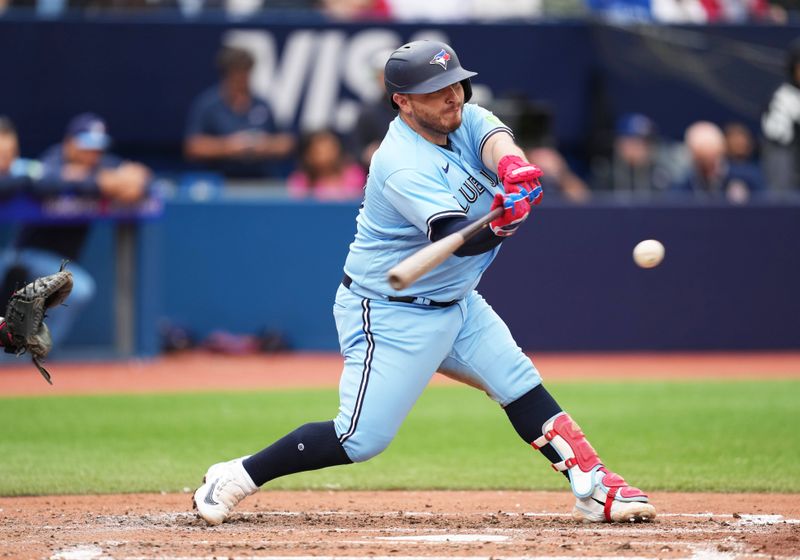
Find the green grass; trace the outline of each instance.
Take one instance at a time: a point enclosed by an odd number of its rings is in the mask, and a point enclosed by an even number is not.
[[[330,419],[339,402],[334,390],[241,393],[20,398],[0,398],[0,495],[158,491],[177,491],[197,484],[209,463],[257,451],[304,422]],[[640,383],[581,383],[551,384],[550,389],[562,405],[571,412],[608,465],[633,483],[649,490],[774,491],[800,492],[800,381],[724,382]],[[548,467],[544,459],[518,439],[502,411],[482,393],[466,387],[429,387],[387,451],[369,462],[286,477],[269,483],[272,488],[411,489],[565,489],[565,481]]]

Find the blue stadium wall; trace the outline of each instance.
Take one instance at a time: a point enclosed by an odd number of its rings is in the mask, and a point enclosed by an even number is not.
[[[662,206],[604,205],[573,207],[544,203],[514,238],[508,240],[480,285],[480,291],[508,323],[521,347],[531,350],[554,351],[718,349],[731,350],[800,348],[800,252],[795,248],[800,235],[800,205],[680,205]],[[144,226],[138,264],[149,272],[139,296],[138,351],[144,355],[156,353],[159,322],[167,318],[201,338],[215,330],[252,334],[268,328],[283,331],[295,349],[330,350],[338,348],[331,310],[348,247],[354,234],[356,205],[263,201],[221,201],[205,204],[170,202],[163,220]],[[74,348],[109,348],[113,341],[113,225],[100,223],[92,234],[84,263],[96,276],[101,290],[80,321],[68,343]],[[650,237],[662,240],[668,250],[662,266],[646,271],[635,266],[630,254],[635,242]]]
[[[800,348],[800,253],[793,245],[800,236],[800,206],[597,206],[582,208],[548,205],[538,208],[519,234],[505,243],[496,261],[481,281],[480,291],[508,323],[521,347],[532,350],[772,349]],[[171,204],[164,225],[164,309],[168,316],[202,334],[219,327],[238,332],[254,332],[265,327],[282,329],[297,349],[336,349],[337,345],[332,314],[333,297],[341,279],[343,262],[354,233],[356,206],[284,203],[250,204]],[[662,266],[648,270],[637,268],[630,257],[633,246],[643,238],[661,239],[668,251]],[[298,228],[298,219],[313,226]]]

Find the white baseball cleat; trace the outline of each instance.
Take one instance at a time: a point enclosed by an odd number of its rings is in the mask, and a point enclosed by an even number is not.
[[[226,520],[235,506],[244,498],[256,492],[258,488],[242,465],[242,461],[250,456],[246,456],[237,459],[212,465],[208,470],[203,480],[203,484],[196,490],[193,496],[193,506],[197,511],[199,516],[211,525],[218,525]]]
[[[549,443],[563,460],[553,464],[555,471],[566,471],[569,477],[571,487],[577,499],[572,514],[575,519],[585,522],[637,522],[652,521],[656,516],[656,511],[645,493],[637,488],[628,485],[621,476],[608,470],[603,464],[595,451],[586,439],[580,428],[567,413],[561,412],[546,422],[542,429],[543,435],[531,444],[536,450]]]
[[[577,498],[572,514],[573,518],[586,523],[597,522],[644,522],[653,520],[656,516],[656,511],[653,505],[648,502],[648,497],[640,489],[626,485],[623,478],[602,466],[593,472],[595,480],[595,486],[591,496],[583,498]]]

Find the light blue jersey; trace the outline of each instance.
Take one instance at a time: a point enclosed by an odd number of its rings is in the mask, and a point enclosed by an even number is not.
[[[365,200],[357,219],[357,231],[344,267],[346,273],[353,281],[351,290],[368,297],[415,295],[437,301],[448,301],[464,298],[478,283],[482,274],[493,260],[499,248],[474,256],[464,257],[452,256],[405,291],[395,291],[387,282],[387,272],[401,261],[430,243],[431,225],[436,219],[448,217],[465,217],[473,220],[488,214],[495,192],[502,192],[495,171],[487,169],[481,160],[482,149],[487,139],[497,132],[512,132],[496,116],[477,105],[464,105],[461,127],[449,135],[449,147],[442,147],[429,142],[412,129],[398,116],[391,124],[387,135],[373,157],[365,192]]]
[[[364,461],[380,452],[390,443],[410,409],[437,370],[482,389],[503,407],[522,396],[542,381],[530,359],[518,347],[504,322],[474,288],[496,255],[498,247],[481,254],[463,257],[452,256],[404,292],[393,291],[386,279],[389,268],[430,243],[431,225],[437,218],[458,217],[476,219],[488,213],[495,193],[502,191],[495,172],[484,167],[480,155],[487,139],[496,133],[510,130],[489,112],[475,105],[464,105],[461,126],[448,136],[448,148],[438,146],[424,139],[398,117],[392,123],[386,137],[373,157],[364,202],[357,220],[357,232],[345,264],[346,281],[338,288],[334,310],[341,350],[345,361],[339,389],[341,406],[334,422],[337,437],[351,461]],[[411,296],[447,304],[440,306],[388,300],[388,296]]]

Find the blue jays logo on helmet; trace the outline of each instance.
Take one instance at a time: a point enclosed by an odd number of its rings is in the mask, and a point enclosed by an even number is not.
[[[429,64],[436,64],[440,65],[443,69],[447,70],[447,64],[451,57],[449,53],[447,53],[445,49],[442,49],[432,58]]]

